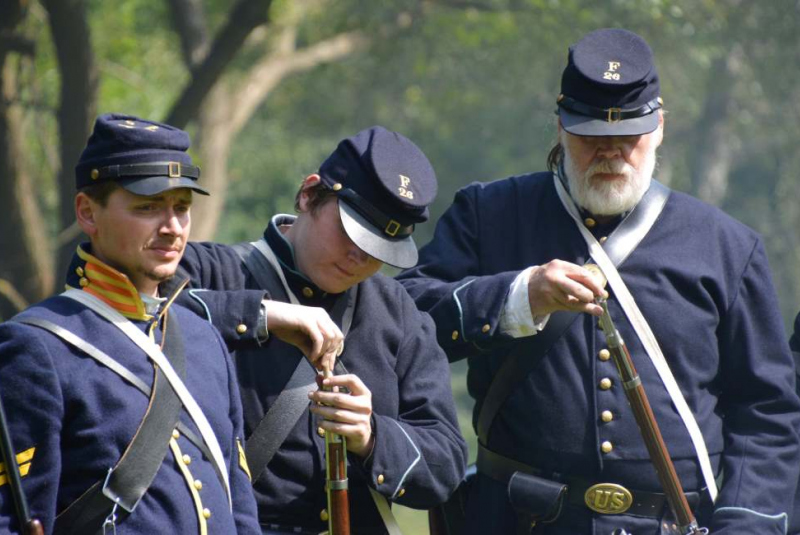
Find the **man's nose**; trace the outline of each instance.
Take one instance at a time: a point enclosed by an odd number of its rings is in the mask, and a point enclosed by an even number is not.
[[[597,156],[603,158],[609,159],[619,157],[622,153],[621,149],[618,144],[614,143],[613,140],[609,139],[600,143],[597,150]]]
[[[352,261],[357,264],[363,264],[367,262],[370,258],[368,254],[363,251],[351,241],[350,243],[350,247],[348,251],[348,258]]]
[[[167,208],[165,215],[160,231],[162,234],[176,236],[180,235],[183,230],[183,224],[177,213],[173,210]]]

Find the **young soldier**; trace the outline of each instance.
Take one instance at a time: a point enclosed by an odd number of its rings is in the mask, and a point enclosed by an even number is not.
[[[419,312],[401,285],[377,272],[383,263],[406,268],[416,263],[417,251],[411,236],[415,224],[425,221],[437,188],[434,172],[424,154],[406,138],[376,126],[343,140],[315,174],[305,177],[296,198],[297,216],[276,215],[267,227],[261,240],[245,248],[213,244],[191,244],[182,263],[196,286],[218,291],[191,292],[233,347],[237,347],[236,362],[244,406],[247,449],[264,533],[318,533],[326,529],[328,517],[325,488],[325,431],[333,431],[346,437],[349,467],[350,515],[353,533],[383,534],[384,522],[371,494],[415,508],[428,508],[446,499],[463,477],[467,451],[457,425],[446,358],[436,342],[431,318]],[[312,370],[295,344],[314,359],[331,360],[344,337],[341,374],[325,380],[323,386],[345,389],[348,394],[318,391]],[[313,351],[300,339],[289,340],[285,302],[296,302],[315,316],[301,330],[318,340]],[[293,405],[283,402],[298,389],[303,393]],[[268,331],[278,335],[263,340]],[[304,382],[295,378],[306,372]],[[264,312],[258,320],[264,296]]]
[[[254,500],[242,448],[242,409],[231,359],[218,332],[206,322],[173,302],[177,294],[160,294],[158,284],[173,276],[188,239],[193,191],[207,194],[197,183],[199,172],[186,153],[190,142],[186,133],[170,126],[121,115],[103,115],[99,119],[76,168],[75,216],[90,241],[78,247],[67,275],[68,292],[41,302],[0,326],[0,386],[25,490],[34,516],[42,521],[46,533],[259,533]],[[18,526],[4,477],[0,493],[0,531],[7,532]]]

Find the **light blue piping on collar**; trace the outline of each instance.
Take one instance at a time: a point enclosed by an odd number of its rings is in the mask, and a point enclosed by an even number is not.
[[[210,310],[202,298],[197,295],[197,293],[209,291],[204,289],[189,289],[188,293],[190,297],[198,302],[204,309],[206,314],[206,318],[208,322],[212,322],[212,316]]]

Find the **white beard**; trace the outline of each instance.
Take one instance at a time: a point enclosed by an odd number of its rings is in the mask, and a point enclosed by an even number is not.
[[[655,149],[647,153],[639,171],[620,158],[593,162],[583,174],[577,169],[566,144],[562,143],[564,151],[564,169],[566,173],[571,196],[580,207],[594,215],[618,215],[633,209],[649,188],[656,163],[656,153]],[[624,175],[624,180],[607,181],[593,180],[594,175],[602,173]]]

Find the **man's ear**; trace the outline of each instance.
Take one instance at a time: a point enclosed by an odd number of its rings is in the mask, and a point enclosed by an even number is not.
[[[92,237],[97,234],[97,225],[95,217],[98,208],[98,204],[82,192],[78,192],[75,198],[75,209],[76,219],[81,229],[87,236]]]
[[[316,174],[311,174],[304,178],[303,183],[302,181],[301,191],[299,199],[299,207],[301,212],[307,211],[308,197],[308,189],[313,187],[320,183],[321,179],[320,175]]]

